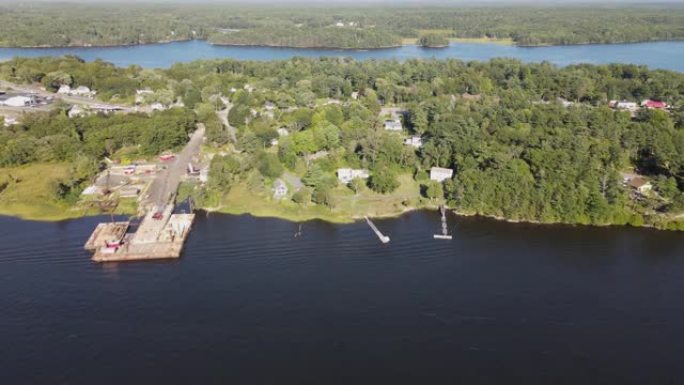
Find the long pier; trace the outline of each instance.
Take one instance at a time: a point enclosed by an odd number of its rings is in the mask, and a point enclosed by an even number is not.
[[[375,225],[368,217],[364,217],[366,221],[369,226],[375,233],[381,242],[385,244],[390,242],[390,240],[389,236],[385,236]]]
[[[440,206],[441,218],[441,227],[442,233],[440,234],[435,234],[433,235],[434,239],[438,239],[451,240],[452,236],[448,234],[448,229],[446,215],[446,211],[445,207],[442,205]]]

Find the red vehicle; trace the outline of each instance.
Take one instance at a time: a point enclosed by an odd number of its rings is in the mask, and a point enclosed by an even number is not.
[[[170,161],[176,158],[174,154],[163,154],[165,155],[160,155],[159,158],[162,161]]]
[[[163,217],[163,213],[161,212],[155,212],[152,217],[153,219],[157,220],[161,220]]]

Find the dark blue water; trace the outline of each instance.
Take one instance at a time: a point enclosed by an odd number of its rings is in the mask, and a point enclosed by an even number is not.
[[[315,57],[327,56],[351,57],[359,60],[376,59],[445,58],[457,58],[465,61],[474,60],[486,60],[498,57],[516,58],[526,62],[535,62],[548,61],[561,66],[578,63],[604,64],[609,63],[623,63],[644,64],[654,68],[684,71],[684,42],[655,42],[631,44],[560,46],[531,48],[493,44],[455,43],[444,49],[430,49],[414,46],[376,50],[349,50],[214,46],[202,41],[189,41],[164,44],[125,47],[89,48],[47,48],[43,49],[21,48],[0,48],[0,60],[6,59],[16,56],[57,56],[67,54],[77,55],[89,61],[99,58],[120,66],[126,66],[134,64],[152,68],[165,68],[177,62],[186,62],[200,59],[223,58],[231,58],[243,60],[264,60],[285,59],[295,56]]]
[[[431,236],[439,227],[438,213],[416,212],[397,219],[375,221],[393,240],[383,247],[363,222],[344,226],[309,221],[303,225],[303,238],[292,238],[299,225],[279,220],[226,215],[199,216],[180,261],[95,265],[81,247],[99,218],[44,224],[0,217],[0,384],[22,384],[401,384],[679,384],[684,373],[681,357],[684,346],[684,238],[680,233],[636,229],[522,225],[451,217],[454,241],[434,241]]]

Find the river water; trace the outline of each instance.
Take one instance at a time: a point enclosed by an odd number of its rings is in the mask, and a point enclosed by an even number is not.
[[[303,384],[677,384],[684,375],[680,352],[684,351],[684,242],[681,233],[625,228],[601,228],[510,224],[481,219],[450,217],[454,241],[433,241],[432,234],[440,229],[437,212],[414,212],[396,219],[378,220],[377,224],[393,241],[382,246],[364,223],[334,225],[316,221],[303,224],[303,238],[292,237],[299,225],[281,220],[222,215],[199,216],[182,257],[179,261],[97,265],[81,248],[100,217],[45,224],[0,216],[0,384],[11,384]],[[350,51],[211,46],[201,40],[139,47],[51,49],[0,49],[0,57],[75,54],[87,60],[101,58],[119,65],[137,64],[146,67],[167,67],[175,62],[224,57],[259,60],[282,59],[294,56],[349,56],[359,59],[457,58],[474,61],[503,56],[529,61],[548,61],[558,64],[623,62],[684,71],[684,42],[528,48],[478,44],[458,44],[436,51],[413,46],[375,51]]]
[[[185,62],[202,59],[223,58],[232,58],[242,60],[266,60],[285,59],[297,56],[313,57],[327,56],[351,57],[359,60],[376,59],[395,59],[404,60],[412,58],[457,58],[465,61],[474,60],[486,60],[498,57],[516,58],[526,62],[535,62],[548,61],[561,66],[579,63],[605,64],[610,63],[626,63],[643,64],[653,68],[684,71],[684,42],[654,42],[631,44],[561,46],[543,47],[520,47],[495,44],[455,43],[444,49],[432,49],[409,45],[396,48],[373,50],[348,50],[213,46],[204,41],[188,41],[140,46],[121,47],[63,48],[0,48],[0,60],[18,56],[34,57],[39,56],[58,56],[67,54],[76,55],[89,61],[99,58],[120,66],[137,65],[153,68],[166,68],[177,62]]]
[[[681,356],[684,347],[684,241],[681,233],[625,228],[600,228],[511,224],[482,219],[449,217],[453,241],[434,241],[431,235],[441,227],[437,212],[414,212],[396,219],[376,220],[378,227],[392,238],[391,244],[381,245],[365,223],[334,225],[316,221],[303,223],[303,238],[292,237],[299,225],[286,221],[214,214],[199,215],[180,261],[113,264],[93,264],[81,247],[97,222],[107,218],[87,218],[51,224],[0,217],[0,275],[0,383],[8,384],[347,384],[677,384],[684,375]]]

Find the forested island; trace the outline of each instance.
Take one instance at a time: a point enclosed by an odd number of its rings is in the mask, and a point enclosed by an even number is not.
[[[417,44],[422,36],[440,37],[439,46],[450,39],[475,39],[479,41],[510,42],[523,46],[637,42],[663,40],[679,40],[684,38],[684,7],[674,4],[666,6],[649,5],[616,7],[557,6],[553,7],[518,6],[458,6],[450,7],[431,5],[421,6],[367,6],[347,7],[331,5],[261,6],[202,4],[193,5],[127,4],[121,7],[108,4],[41,4],[38,8],[29,3],[0,5],[0,47],[104,46],[145,44],[192,39],[206,39],[215,44],[364,49],[391,47],[406,43]]]
[[[208,162],[208,182],[184,186],[181,196],[193,196],[200,208],[232,212],[247,212],[295,219],[318,218],[341,221],[365,215],[392,215],[408,210],[445,204],[462,214],[476,214],[517,221],[602,225],[622,224],[684,230],[684,74],[632,65],[577,65],[559,68],[547,63],[527,64],[507,59],[478,62],[425,60],[356,62],[350,59],[325,58],[264,62],[216,60],[177,64],[166,70],[119,68],[101,61],[86,63],[76,57],[15,59],[0,63],[0,78],[19,84],[35,84],[52,91],[63,85],[91,87],[103,101],[134,104],[138,90],[145,90],[147,101],[175,107],[160,112],[68,117],[68,107],[58,102],[51,112],[26,113],[0,133],[0,212],[21,215],[16,208],[36,204],[51,212],[79,206],[79,196],[106,159],[125,162],[179,149],[196,122],[204,122],[208,131],[203,153]],[[432,180],[433,166],[453,171],[441,182]],[[624,101],[625,110],[609,100]],[[654,100],[638,108],[640,100]],[[638,187],[627,181],[640,180]]]

